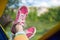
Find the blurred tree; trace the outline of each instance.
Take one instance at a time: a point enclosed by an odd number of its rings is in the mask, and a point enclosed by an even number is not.
[[[6,25],[13,21],[12,19],[16,18],[15,17],[14,9],[15,9],[19,7],[19,2],[21,1],[17,0],[8,0],[8,2],[4,11],[4,13],[2,17],[0,19],[0,23],[4,26],[8,26]],[[13,17],[12,18],[12,16],[13,16]]]
[[[59,23],[60,19],[60,7],[58,7],[57,10],[56,21],[58,21]]]
[[[17,9],[19,6],[19,2],[21,1],[17,0],[8,0],[8,3],[6,7],[4,12],[5,14],[9,14],[10,16],[14,16],[11,18],[15,19],[13,18],[15,17],[14,14],[15,16],[14,9]]]
[[[60,20],[60,7],[56,7],[52,8],[48,8],[49,11],[45,13],[39,17],[38,17],[40,21],[45,22],[50,22],[48,23],[55,22],[59,22]]]

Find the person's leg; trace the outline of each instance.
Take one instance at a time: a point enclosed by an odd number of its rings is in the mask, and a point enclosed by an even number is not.
[[[25,20],[28,14],[28,8],[26,6],[22,6],[22,7],[18,9],[18,13],[17,14],[16,19],[13,24],[12,30],[11,30],[14,35],[16,33],[16,29],[15,28],[16,24],[18,24],[18,23],[23,27],[25,23]],[[26,36],[29,38],[33,37],[36,32],[36,28],[35,27],[31,27],[25,30],[28,30],[24,32],[26,32]],[[17,26],[17,28],[18,28],[18,27]]]
[[[28,8],[25,6],[20,7],[18,10],[18,14],[17,12],[16,18],[13,24],[12,31],[11,29],[12,33],[16,34],[15,33],[15,28],[14,28],[17,23],[18,23],[22,26],[24,26],[26,18],[28,14]]]
[[[18,23],[15,27],[16,31],[15,36],[13,40],[29,40],[26,35],[24,31],[23,32],[23,27]]]

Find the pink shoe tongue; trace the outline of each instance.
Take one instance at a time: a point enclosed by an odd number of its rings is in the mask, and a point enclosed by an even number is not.
[[[28,13],[28,10],[26,6],[23,6],[20,8],[21,12],[25,14],[26,13]]]

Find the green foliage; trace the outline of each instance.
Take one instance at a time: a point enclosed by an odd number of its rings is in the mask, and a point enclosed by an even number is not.
[[[46,21],[47,20],[49,22],[59,22],[60,20],[60,14],[59,10],[60,12],[60,7],[56,7],[58,8],[49,8],[49,12],[45,13],[45,14],[40,16],[40,18],[39,16],[40,20]]]
[[[32,21],[36,21],[37,17],[37,12],[36,7],[33,12],[30,11],[27,19]]]

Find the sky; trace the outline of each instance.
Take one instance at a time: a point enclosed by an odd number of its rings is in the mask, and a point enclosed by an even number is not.
[[[60,6],[60,0],[18,0],[20,1],[19,5],[21,6],[22,5],[33,6],[39,7],[42,6],[47,7],[56,6]]]

